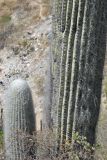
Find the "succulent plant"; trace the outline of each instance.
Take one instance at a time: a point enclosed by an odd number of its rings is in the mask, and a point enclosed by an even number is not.
[[[6,160],[24,160],[25,158],[26,143],[24,139],[24,135],[28,134],[32,135],[35,130],[35,118],[33,104],[32,98],[31,91],[26,81],[21,79],[16,79],[18,80],[14,80],[10,85],[5,95],[5,99],[4,118],[4,138],[5,146]]]

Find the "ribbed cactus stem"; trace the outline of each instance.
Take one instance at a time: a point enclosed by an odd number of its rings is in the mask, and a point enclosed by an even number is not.
[[[23,138],[24,133],[28,134],[32,134],[35,130],[35,121],[34,110],[33,105],[31,92],[29,87],[26,81],[21,79],[16,79],[18,80],[13,81],[10,86],[6,93],[5,98],[4,118],[4,136],[5,146],[6,160],[23,160],[26,158],[25,155],[25,143],[26,143]]]

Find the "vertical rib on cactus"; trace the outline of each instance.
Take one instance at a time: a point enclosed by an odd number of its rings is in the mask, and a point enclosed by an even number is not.
[[[60,73],[60,77],[59,92],[58,102],[57,113],[57,133],[58,145],[59,147],[60,142],[61,126],[61,122],[62,106],[63,99],[64,89],[65,72],[66,56],[67,51],[68,39],[69,33],[71,20],[72,10],[72,8],[73,0],[69,0],[67,4],[67,8],[66,21],[65,31],[64,32],[62,46],[63,46],[61,58]]]
[[[73,56],[72,65],[71,78],[70,91],[69,96],[68,111],[68,116],[67,125],[66,140],[67,140],[71,139],[72,131],[73,120],[73,116],[75,105],[76,92],[77,88],[78,75],[79,63],[80,52],[81,42],[81,37],[83,22],[84,12],[85,0],[80,0],[79,3],[78,19],[77,20],[77,29],[74,42]]]
[[[66,20],[65,29],[65,33],[63,34],[67,35],[65,34],[69,35],[70,26],[72,13],[73,0],[68,0],[67,3],[67,7],[66,16]]]
[[[67,6],[67,1],[69,0],[63,0],[62,5],[61,19],[61,31],[64,32],[66,24],[66,20]]]
[[[62,117],[61,124],[61,144],[63,144],[63,143],[66,138],[66,128],[67,120],[68,104],[69,99],[70,83],[71,74],[72,62],[73,50],[74,46],[75,32],[76,34],[77,20],[78,11],[79,1],[77,0],[75,1],[73,1],[73,5],[71,19],[70,33],[69,34],[68,42],[67,46],[68,45],[67,51],[66,55],[67,54],[65,66],[65,73],[64,77],[65,75],[63,86],[64,90],[63,88],[64,93],[62,105],[62,115],[61,119]]]
[[[52,69],[53,79],[53,90],[52,105],[52,115],[54,124],[56,124],[56,120],[57,104],[57,99],[59,92],[58,93],[59,83],[59,78],[60,80],[59,75],[60,71],[61,51],[62,39],[61,24],[61,16],[62,4],[62,0],[54,0],[53,15],[53,28],[54,26],[53,39],[52,49],[53,57]]]
[[[29,87],[26,81],[19,79],[12,82],[8,90],[7,90],[5,98],[6,98],[5,102],[4,115],[4,132],[5,148],[6,160],[24,160],[25,156],[25,143],[27,142],[24,142],[22,137],[21,136],[26,133],[27,134],[32,134],[35,130],[35,121],[34,110],[33,105],[31,92]]]
[[[58,29],[61,33],[61,19],[62,5],[62,0],[56,0],[57,2],[56,6],[57,8],[56,7],[57,15],[57,19]]]

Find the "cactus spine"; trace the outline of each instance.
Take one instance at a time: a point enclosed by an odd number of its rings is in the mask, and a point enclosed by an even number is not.
[[[6,160],[23,160],[26,158],[25,155],[25,143],[22,137],[24,133],[31,134],[35,131],[35,121],[33,105],[31,92],[29,87],[26,81],[20,79],[16,79],[18,80],[13,81],[10,86],[6,93],[5,99],[6,98],[5,102],[4,115],[4,138],[5,144]]]

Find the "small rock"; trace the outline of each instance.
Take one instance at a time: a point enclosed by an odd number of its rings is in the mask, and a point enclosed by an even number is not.
[[[25,57],[28,55],[25,53],[22,55]]]
[[[29,35],[31,35],[33,33],[29,31],[29,32],[26,33]]]
[[[11,78],[11,75],[9,75],[5,74],[5,77]]]
[[[31,52],[35,51],[35,50],[34,46],[31,46],[30,49]]]
[[[11,56],[7,56],[7,59],[11,58],[9,57]]]
[[[29,78],[29,75],[27,74],[26,73],[25,78]]]
[[[0,79],[0,85],[4,86],[3,80],[2,82]]]
[[[12,47],[12,49],[15,55],[18,55],[19,53],[19,46],[14,46],[16,47]]]

